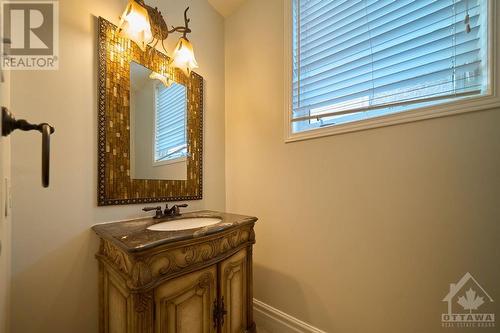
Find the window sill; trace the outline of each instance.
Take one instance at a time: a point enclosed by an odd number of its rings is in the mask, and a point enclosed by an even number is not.
[[[335,125],[325,127],[296,133],[291,133],[290,119],[286,119],[286,133],[289,133],[285,139],[286,143],[340,134],[401,124],[430,119],[486,110],[500,107],[500,96],[484,95],[479,97],[471,97],[465,98],[451,102],[403,112],[362,120],[345,124]]]

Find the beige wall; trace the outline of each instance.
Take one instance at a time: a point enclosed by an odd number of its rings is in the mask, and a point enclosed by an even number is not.
[[[102,16],[116,23],[126,4],[125,0],[97,0],[73,1],[61,0],[60,5],[60,67],[59,71],[15,72],[12,76],[12,108],[19,118],[26,118],[34,122],[47,121],[55,126],[56,132],[53,137],[51,185],[49,189],[43,189],[40,184],[40,135],[35,133],[16,133],[12,139],[13,157],[14,224],[13,237],[13,333],[86,333],[97,332],[97,263],[94,258],[97,247],[97,239],[89,229],[93,223],[142,216],[141,205],[98,208],[96,204],[96,76],[96,16]],[[189,203],[191,209],[211,208],[223,210],[225,206],[224,135],[224,62],[223,19],[205,0],[189,1],[147,1],[167,14],[171,25],[183,24],[183,9],[189,4],[193,33],[190,37],[193,42],[200,67],[199,73],[205,77],[205,105],[204,200]],[[169,44],[171,50],[176,41],[172,36]]]
[[[250,0],[226,21],[226,158],[227,210],[259,216],[255,254],[255,298],[328,332],[440,332],[440,314],[446,311],[446,304],[441,301],[448,291],[448,284],[457,281],[468,270],[479,280],[495,300],[500,299],[500,171],[500,110],[485,111],[287,144],[283,140],[283,16],[281,0]],[[500,307],[496,301],[495,308],[498,318]]]

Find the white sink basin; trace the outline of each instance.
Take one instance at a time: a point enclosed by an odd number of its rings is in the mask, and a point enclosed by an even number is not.
[[[181,230],[194,229],[211,225],[221,222],[221,218],[205,217],[198,217],[194,218],[187,218],[164,222],[155,224],[147,228],[148,230],[157,231],[177,231]]]

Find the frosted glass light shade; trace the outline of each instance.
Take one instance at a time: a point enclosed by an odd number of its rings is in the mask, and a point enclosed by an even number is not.
[[[128,38],[136,43],[142,51],[145,51],[147,45],[152,39],[152,34],[148,11],[134,0],[130,0],[124,12],[120,18],[120,21],[118,27],[120,36]]]
[[[163,75],[153,71],[149,76],[149,78],[154,80],[158,80],[163,83],[165,87],[169,87],[172,85],[173,81],[169,76]]]
[[[196,68],[199,68],[195,58],[192,44],[185,37],[180,37],[178,42],[173,54],[173,59],[171,65],[182,70],[187,76],[190,76],[191,71]]]

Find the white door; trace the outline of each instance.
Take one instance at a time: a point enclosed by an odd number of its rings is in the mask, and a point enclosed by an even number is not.
[[[10,206],[10,167],[11,163],[10,156],[10,137],[4,137],[0,135],[0,332],[9,332],[8,321],[10,314],[10,273],[11,251],[11,229]],[[10,77],[8,72],[2,71],[3,80],[0,76],[0,106],[10,108]],[[0,130],[1,128],[1,120],[0,122]]]

